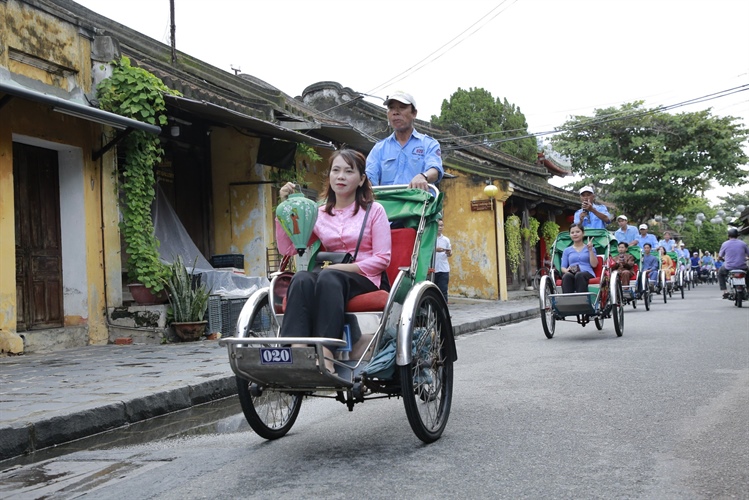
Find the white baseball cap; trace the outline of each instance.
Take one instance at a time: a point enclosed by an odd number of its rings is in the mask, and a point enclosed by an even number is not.
[[[402,103],[411,105],[415,108],[417,107],[413,96],[405,92],[401,91],[397,91],[389,96],[387,98],[384,102],[384,105],[387,106],[394,100]]]
[[[629,221],[628,220],[627,216],[623,215],[619,215],[617,218],[617,220],[622,219],[625,221]]]
[[[591,186],[585,186],[579,190],[579,193],[582,194],[586,192],[588,192],[595,193],[594,188]]]
[[[648,229],[648,225],[643,223],[644,224],[639,225],[639,229],[646,229],[646,230]]]

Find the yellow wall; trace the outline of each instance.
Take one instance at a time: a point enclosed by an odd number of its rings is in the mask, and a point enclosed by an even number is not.
[[[83,184],[74,187],[83,194],[84,219],[75,231],[80,233],[64,237],[84,239],[86,276],[84,310],[64,316],[64,326],[88,325],[89,343],[106,343],[108,337],[105,315],[104,279],[102,254],[115,256],[107,267],[110,289],[120,286],[118,217],[113,179],[113,160],[111,155],[104,156],[104,176],[91,158],[92,151],[100,148],[100,125],[52,111],[51,107],[14,97],[0,111],[0,242],[0,349],[19,353],[24,347],[16,332],[15,233],[12,144],[14,133],[23,136],[20,140],[63,152],[79,151],[83,158],[83,164],[74,165]],[[79,34],[79,28],[25,4],[12,2],[0,2],[0,65],[10,71],[23,84],[36,85],[36,90],[44,90],[45,85],[55,87],[67,92],[88,93],[91,89],[90,40]],[[106,222],[102,223],[102,194]],[[106,250],[102,253],[102,240],[106,241]]]
[[[0,2],[0,43],[4,49],[0,53],[0,65],[13,72],[68,91],[81,87],[87,93],[91,88],[90,41],[79,34],[78,27],[66,23],[55,17],[35,9],[30,5],[14,2]]]
[[[106,343],[108,336],[104,313],[105,298],[102,255],[101,180],[98,164],[91,161],[91,152],[100,147],[95,135],[100,127],[96,124],[54,112],[47,106],[14,98],[2,111],[4,119],[0,128],[0,178],[2,182],[0,206],[0,226],[3,236],[0,241],[0,300],[4,306],[0,310],[0,329],[5,332],[16,332],[15,287],[15,229],[14,224],[12,134],[17,134],[28,139],[50,143],[46,147],[62,150],[81,148],[83,156],[83,182],[82,191],[85,218],[79,226],[80,234],[66,237],[85,238],[87,287],[88,310],[82,314],[65,315],[64,326],[88,324],[90,343]],[[116,223],[116,199],[113,184],[111,155],[110,160],[106,165],[105,185],[103,193],[109,219],[105,238],[108,243],[106,254],[114,257],[107,262],[108,270],[114,277],[119,271],[119,235]]]
[[[450,260],[450,273],[449,294],[474,298],[507,300],[506,272],[504,246],[504,214],[502,201],[509,196],[508,188],[495,181],[500,191],[497,197],[496,210],[471,211],[471,200],[488,200],[483,191],[486,186],[486,178],[447,169],[457,178],[444,180],[440,185],[445,195],[443,211],[445,227],[444,234],[450,239],[453,250]]]
[[[232,129],[216,128],[211,133],[211,153],[213,192],[215,248],[217,254],[232,253],[240,253],[244,255],[245,271],[248,276],[266,276],[266,248],[272,246],[275,241],[275,231],[273,207],[274,192],[279,188],[267,182],[270,176],[270,168],[256,163],[259,140],[242,135]],[[320,191],[322,175],[327,167],[327,158],[316,165],[312,165],[306,176],[311,188]],[[319,154],[330,154],[320,151]]]

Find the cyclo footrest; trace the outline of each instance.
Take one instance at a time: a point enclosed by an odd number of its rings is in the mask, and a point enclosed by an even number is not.
[[[346,345],[345,341],[339,339],[321,338],[239,338],[229,337],[219,341],[220,345],[226,346],[229,352],[230,365],[235,375],[265,387],[300,390],[337,389],[353,387],[353,383],[327,371],[324,366],[322,346],[332,349]],[[337,365],[336,369],[348,375],[351,371]],[[310,347],[290,347],[291,344],[308,344]]]

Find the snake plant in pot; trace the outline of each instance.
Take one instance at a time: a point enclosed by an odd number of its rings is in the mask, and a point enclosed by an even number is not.
[[[208,301],[210,293],[204,284],[197,285],[193,276],[187,269],[179,255],[170,266],[170,272],[165,282],[173,317],[172,322],[175,332],[182,340],[198,340],[204,334],[207,323],[204,319],[208,305]]]

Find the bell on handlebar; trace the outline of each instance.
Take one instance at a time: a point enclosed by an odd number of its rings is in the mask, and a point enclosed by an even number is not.
[[[286,200],[279,204],[276,210],[276,215],[280,224],[293,243],[299,256],[303,255],[308,245],[318,214],[318,208],[316,203],[312,200],[307,198],[301,193],[292,193]]]

